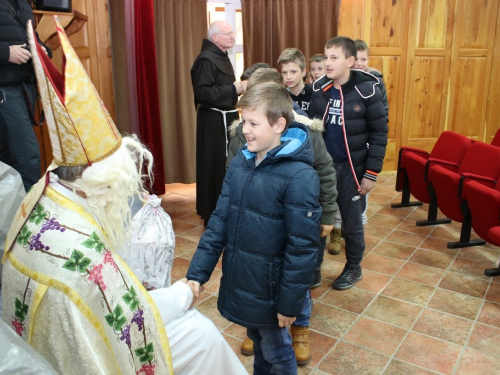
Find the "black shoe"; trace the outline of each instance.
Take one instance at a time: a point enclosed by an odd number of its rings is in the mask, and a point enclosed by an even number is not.
[[[312,286],[309,288],[312,289],[319,287],[321,284],[322,283],[321,270],[318,270],[314,272],[314,278]]]
[[[360,266],[356,267],[352,266],[346,264],[341,274],[333,283],[331,288],[338,290],[343,290],[351,288],[357,282],[362,279],[362,270]]]

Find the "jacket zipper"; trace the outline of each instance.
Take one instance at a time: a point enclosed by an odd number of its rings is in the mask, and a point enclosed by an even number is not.
[[[234,246],[234,252],[233,256],[229,265],[230,271],[230,276],[233,277],[233,272],[232,263],[236,255],[236,251],[238,248],[238,242],[242,210],[245,206],[247,200],[247,196],[246,192],[249,185],[253,177],[254,172],[256,167],[254,167],[247,179],[243,190],[242,197],[242,202],[240,206],[240,209],[237,222],[237,228],[235,234],[235,238],[236,240]],[[231,287],[229,297],[226,303],[226,311],[229,312],[229,308],[233,293],[233,289]]]
[[[341,86],[339,86],[339,90],[341,98],[341,110],[342,126],[345,144],[348,158],[352,174],[357,187],[358,191],[361,189],[355,173],[355,171],[353,166],[349,148],[347,140],[346,130],[345,126],[344,115],[344,103],[343,94]]]
[[[344,142],[346,146],[346,148],[348,159],[353,177],[358,190],[360,190],[360,186],[358,182],[352,162],[351,155],[350,155],[345,126],[344,117],[344,103],[342,90],[341,86],[339,86],[339,90],[341,98],[341,109],[342,127],[344,138]],[[323,118],[323,124],[325,127],[325,119],[327,115],[329,107],[329,104],[330,100],[327,95],[325,91],[323,93],[327,100],[327,104],[325,112]],[[332,86],[333,88],[333,83]],[[330,90],[332,89],[331,87]]]

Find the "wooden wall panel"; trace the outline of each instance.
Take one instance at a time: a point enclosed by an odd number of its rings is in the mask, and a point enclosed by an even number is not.
[[[397,95],[397,88],[399,85],[401,60],[400,56],[372,56],[370,58],[370,66],[375,68],[383,73],[383,78],[388,97],[388,102],[392,104],[389,107],[389,119],[396,119],[397,113]],[[396,139],[397,135],[396,126],[392,126],[390,121],[388,136],[389,139]]]
[[[479,140],[485,140],[486,106],[490,89],[495,35],[499,2],[491,0],[476,1],[472,0],[457,0],[457,8],[453,39],[452,56],[453,63],[450,75],[450,101],[447,124],[449,129]]]
[[[461,38],[459,39],[460,47],[477,48],[487,48],[490,40],[490,31],[494,32],[495,28],[491,28],[492,16],[496,14],[495,9],[494,9],[498,4],[498,0],[461,0],[460,19],[460,30]]]
[[[405,33],[403,22],[404,20],[403,13],[407,11],[405,1],[366,1],[367,13],[371,15],[371,26],[369,29],[365,29],[364,33],[365,39],[370,39],[370,46],[375,47],[400,47],[402,46]]]
[[[499,86],[500,80],[500,8],[498,11],[499,16],[496,19],[496,30],[493,49],[492,60],[492,70],[489,78],[492,83],[490,86],[486,110],[486,121],[485,142],[491,142],[496,132],[500,127],[500,90]]]
[[[449,31],[448,27],[454,27],[450,22],[449,17],[454,15],[449,13],[450,5],[453,1],[422,0],[420,7],[420,22],[418,22],[418,37],[417,48],[446,48],[450,41],[448,31]]]
[[[436,101],[440,103],[445,84],[443,74],[443,67],[446,62],[444,57],[437,57],[417,56],[414,61],[413,68],[411,72],[411,82],[408,88],[408,99],[405,104],[405,108],[407,116],[412,122],[408,130],[409,138],[437,138],[443,126],[444,113],[446,106],[445,102],[440,105],[436,105]]]
[[[376,1],[360,0],[346,0],[341,3],[339,34],[366,41],[370,47],[370,65],[382,71],[388,92],[390,112],[389,133],[389,143],[383,170],[395,170],[397,166],[397,153],[401,144],[431,150],[438,136],[445,130],[452,130],[479,140],[490,142],[500,125],[500,91],[498,84],[500,77],[500,0],[380,0]]]
[[[485,115],[480,112],[483,106],[483,99],[486,99],[483,93],[485,89],[485,83],[488,87],[489,83],[485,82],[486,67],[487,61],[486,57],[460,57],[457,62],[455,67],[457,79],[455,84],[457,88],[454,98],[454,105],[449,117],[454,120],[449,123],[448,130],[454,131],[475,139],[483,139],[482,135]]]
[[[364,27],[364,0],[355,0],[345,1],[345,0],[340,2],[340,12],[338,28],[338,35],[348,36],[354,39],[363,38],[362,32]]]

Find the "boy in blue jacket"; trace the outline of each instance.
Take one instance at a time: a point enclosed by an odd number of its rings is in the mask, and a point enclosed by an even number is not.
[[[216,208],[200,241],[187,273],[188,282],[194,289],[195,295],[199,295],[199,287],[208,281],[224,249],[222,269],[223,274],[219,291],[218,309],[225,318],[247,328],[247,333],[254,343],[254,374],[297,374],[297,366],[288,328],[303,309],[307,291],[312,284],[319,242],[321,215],[322,211],[318,200],[319,190],[319,177],[312,167],[313,153],[306,126],[298,123],[288,130],[293,117],[292,106],[286,89],[275,83],[268,82],[252,87],[237,105],[242,110],[243,130],[247,143],[230,164]]]

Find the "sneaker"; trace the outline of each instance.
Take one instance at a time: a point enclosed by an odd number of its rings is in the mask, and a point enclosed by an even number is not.
[[[321,270],[318,270],[314,272],[314,278],[313,283],[310,288],[311,289],[313,289],[319,287],[321,284],[322,283]]]
[[[356,267],[352,266],[346,264],[342,272],[338,278],[332,283],[332,288],[338,290],[343,290],[351,288],[357,282],[362,279],[362,270],[360,266]]]

